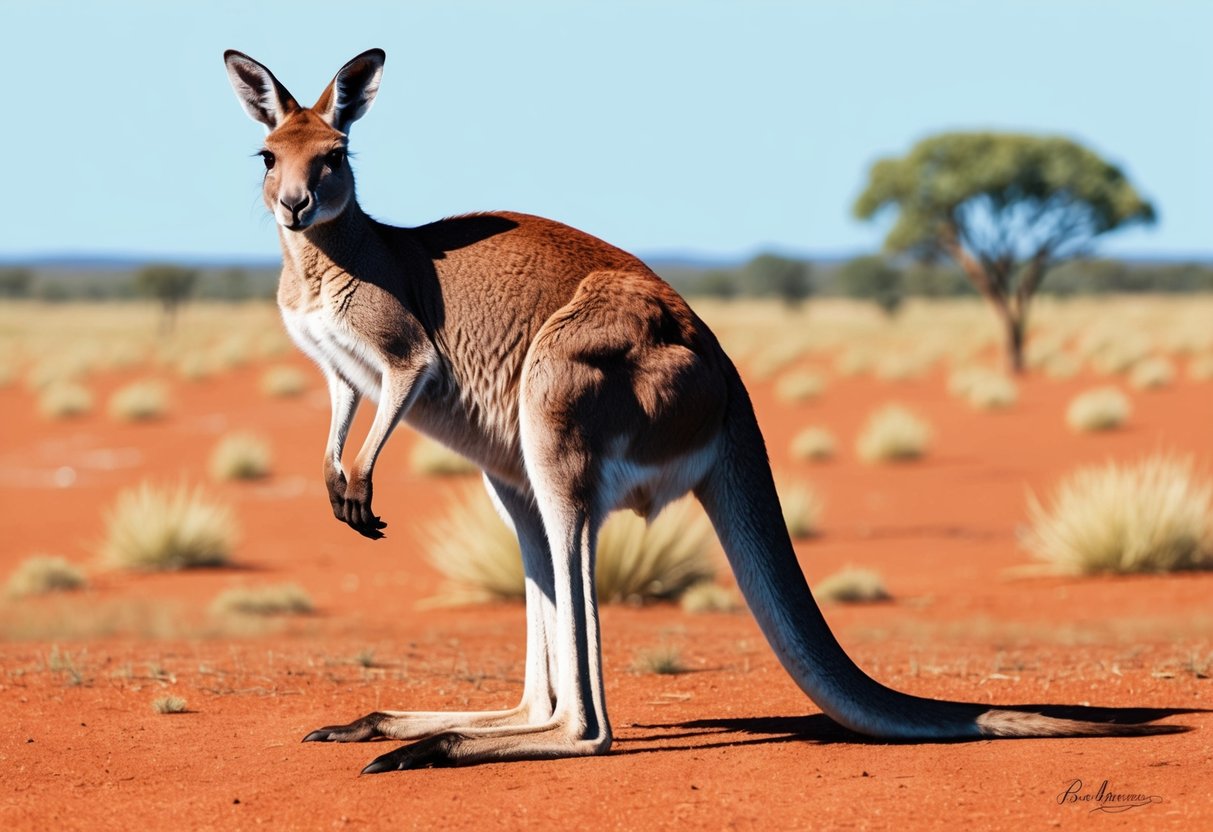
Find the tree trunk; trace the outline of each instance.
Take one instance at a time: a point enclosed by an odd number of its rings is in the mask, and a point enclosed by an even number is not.
[[[1015,375],[1021,375],[1025,370],[1024,354],[1025,338],[1025,329],[1023,317],[1013,314],[1009,309],[1001,309],[1005,329],[1006,347],[1006,356],[1010,372]]]

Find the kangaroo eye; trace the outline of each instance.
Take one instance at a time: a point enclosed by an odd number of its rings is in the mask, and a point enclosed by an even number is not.
[[[335,169],[339,167],[346,158],[346,152],[342,149],[335,149],[328,152],[325,157],[325,162],[330,168]]]
[[[275,166],[276,158],[273,153],[267,150],[261,150],[259,153],[263,160],[266,170],[270,170]]]

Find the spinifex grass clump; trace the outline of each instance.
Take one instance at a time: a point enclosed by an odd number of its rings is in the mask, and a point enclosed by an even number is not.
[[[822,462],[833,458],[836,452],[837,443],[832,433],[824,428],[815,426],[807,428],[800,432],[793,438],[790,450],[793,458],[804,461]]]
[[[52,383],[39,393],[38,407],[40,412],[44,417],[52,419],[65,419],[87,414],[93,407],[93,397],[86,387],[74,382],[65,381]]]
[[[84,587],[87,581],[83,572],[64,558],[52,556],[35,556],[27,559],[17,566],[6,585],[6,593],[11,597],[21,597],[76,590]]]
[[[300,395],[307,389],[307,377],[300,369],[287,365],[281,365],[268,369],[263,375],[261,381],[261,389],[267,395],[274,397],[292,397]]]
[[[1076,432],[1090,432],[1112,430],[1121,427],[1127,420],[1131,412],[1131,407],[1128,397],[1115,387],[1101,387],[1080,394],[1071,401],[1066,413],[1066,420],[1069,427]]]
[[[781,479],[777,480],[778,494],[783,515],[789,534],[794,539],[805,539],[818,533],[823,506],[822,501],[818,494],[802,482]]]
[[[218,480],[250,480],[262,478],[269,474],[272,456],[268,445],[264,440],[252,434],[246,433],[232,433],[223,437],[213,450],[209,462],[209,466],[212,477]]]
[[[887,600],[891,597],[880,574],[872,570],[848,567],[821,580],[813,589],[813,593],[818,600],[824,603],[871,603]]]
[[[427,476],[461,476],[479,473],[479,469],[467,458],[432,439],[423,436],[419,438],[410,455],[410,469],[417,474]]]
[[[254,588],[238,587],[226,590],[216,597],[211,606],[211,613],[217,615],[238,614],[268,616],[293,615],[305,615],[314,611],[314,604],[310,596],[300,587],[294,583]]]
[[[110,415],[117,420],[130,422],[154,420],[160,418],[166,413],[168,406],[168,393],[163,384],[154,380],[146,380],[132,383],[114,392],[109,401],[108,408]]]
[[[668,506],[651,524],[629,512],[617,512],[608,519],[600,532],[596,556],[596,588],[600,601],[633,603],[677,598],[689,587],[714,577],[716,569],[711,542],[714,536],[709,523],[695,503],[687,499]],[[472,488],[429,528],[428,560],[449,580],[441,600],[460,604],[524,597],[524,576],[517,539],[501,520],[481,488]]]
[[[1072,573],[1115,573],[1160,572],[1213,568],[1213,483],[1196,476],[1191,459],[1180,459],[1167,455],[1154,455],[1134,464],[1111,464],[1081,468],[1062,481],[1045,507],[1033,494],[1029,499],[1030,528],[1022,541],[1036,557],[1053,565],[1057,570]]]
[[[856,443],[856,450],[861,460],[868,463],[905,461],[917,459],[925,454],[930,440],[931,432],[929,425],[909,410],[899,405],[890,404],[873,413],[863,427]]]
[[[146,570],[170,570],[220,566],[229,562],[236,535],[235,526],[230,509],[214,502],[200,489],[181,484],[174,488],[159,488],[146,483],[122,492],[107,517],[107,533],[101,548],[102,559],[112,567]]]

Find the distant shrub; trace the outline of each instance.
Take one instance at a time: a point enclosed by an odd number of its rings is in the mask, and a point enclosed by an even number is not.
[[[791,445],[791,454],[794,459],[805,461],[825,461],[833,458],[836,452],[837,443],[832,433],[821,427],[809,427],[798,433],[793,439]]]
[[[176,361],[176,368],[179,375],[189,381],[201,381],[213,377],[216,370],[214,360],[204,353],[196,352],[191,352],[183,355]]]
[[[158,381],[146,380],[132,383],[114,392],[109,399],[108,410],[111,416],[117,420],[129,422],[146,421],[160,418],[166,413],[168,405],[168,396],[166,388]]]
[[[714,536],[710,524],[692,500],[683,500],[668,507],[650,524],[630,513],[617,512],[606,521],[599,535],[597,551],[596,588],[600,602],[620,602],[632,603],[677,598],[691,585],[714,578],[716,570],[711,545]],[[442,600],[472,603],[524,597],[524,575],[516,537],[500,519],[482,488],[472,488],[441,518],[429,527],[427,556],[431,564],[449,580]]]
[[[183,698],[171,695],[164,695],[153,700],[152,705],[153,710],[159,714],[175,714],[187,712],[187,702]]]
[[[122,492],[107,516],[107,532],[101,551],[104,562],[113,567],[147,570],[170,570],[220,566],[228,563],[235,538],[235,526],[229,508],[212,502],[201,490],[183,484],[173,489],[157,488],[145,482],[139,486]]]
[[[775,389],[776,395],[781,401],[794,403],[807,401],[817,398],[824,388],[824,383],[819,375],[804,371],[791,371],[783,376],[777,381]]]
[[[669,644],[643,650],[638,652],[633,659],[632,668],[634,672],[661,675],[676,675],[686,672],[686,668],[679,650]]]
[[[702,581],[691,586],[683,594],[680,600],[680,605],[683,611],[692,614],[717,613],[724,613],[736,611],[741,608],[741,602],[734,591],[709,581]]]
[[[1065,572],[1082,573],[1164,572],[1213,568],[1213,484],[1194,475],[1192,460],[1156,454],[1135,464],[1109,464],[1081,468],[1060,482],[1046,508],[1033,494],[1029,499],[1030,528],[1022,540],[1036,557]]]
[[[822,603],[869,603],[889,600],[891,596],[886,589],[883,579],[877,572],[868,569],[846,568],[821,580],[813,590],[814,596]]]
[[[297,368],[287,365],[281,365],[268,369],[263,375],[261,381],[261,388],[264,393],[273,397],[293,397],[299,395],[307,389],[307,382],[305,374]]]
[[[38,402],[38,410],[44,417],[52,419],[65,419],[87,414],[93,408],[93,397],[86,387],[72,382],[59,382],[49,386],[41,392]]]
[[[27,559],[18,565],[7,583],[6,592],[11,597],[21,597],[82,589],[87,583],[86,577],[81,570],[62,557],[48,556],[36,556]]]
[[[861,460],[871,463],[876,462],[904,461],[917,459],[925,454],[930,440],[931,432],[929,425],[912,412],[899,405],[892,404],[875,411],[867,420],[856,442],[856,451]]]
[[[1213,353],[1207,353],[1194,356],[1190,360],[1187,367],[1188,377],[1194,381],[1204,381],[1213,380]]]
[[[1171,362],[1163,358],[1147,358],[1137,363],[1130,372],[1129,383],[1137,389],[1153,389],[1165,387],[1171,385],[1175,377],[1175,368]]]
[[[460,454],[440,443],[422,435],[414,446],[410,455],[410,469],[416,474],[426,476],[461,476],[481,473],[480,469],[472,462]]]
[[[785,523],[792,539],[802,539],[818,534],[822,508],[822,502],[819,496],[807,486],[799,482],[791,482],[780,480],[778,484],[778,494]]]
[[[984,410],[1003,409],[1010,407],[1018,400],[1018,388],[1013,380],[1005,376],[991,373],[977,379],[968,392],[967,399],[973,407]]]
[[[249,433],[235,432],[224,436],[211,452],[209,468],[212,475],[216,480],[249,480],[263,478],[270,473],[272,455],[268,444],[258,436]]]
[[[211,606],[211,613],[219,616],[233,614],[271,616],[311,614],[314,610],[314,604],[310,596],[300,587],[294,583],[255,588],[239,587],[226,590],[216,597]]]
[[[1104,387],[1090,390],[1080,394],[1071,401],[1066,414],[1066,422],[1072,430],[1079,432],[1089,432],[1109,430],[1118,428],[1126,422],[1131,412],[1131,406],[1128,398],[1116,387]]]
[[[1065,379],[1075,377],[1082,369],[1082,362],[1077,358],[1069,353],[1059,352],[1044,363],[1043,370],[1048,377],[1056,379]]]

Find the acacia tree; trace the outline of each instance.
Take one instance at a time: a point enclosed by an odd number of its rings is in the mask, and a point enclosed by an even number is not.
[[[1009,365],[1014,372],[1022,372],[1028,307],[1049,268],[1058,262],[1087,252],[1095,237],[1134,223],[1152,223],[1156,215],[1151,204],[1140,196],[1121,171],[1087,149],[1065,138],[993,133],[946,133],[919,141],[905,157],[883,159],[872,165],[866,187],[852,208],[858,218],[869,219],[891,207],[898,216],[885,241],[886,249],[912,253],[927,259],[945,254],[958,264],[974,287],[992,304],[1004,324]]]
[[[161,304],[163,311],[161,327],[164,332],[171,330],[174,324],[178,308],[191,294],[197,275],[195,270],[167,264],[152,264],[142,268],[135,274],[134,287],[137,294],[157,301]]]
[[[750,290],[761,296],[773,296],[781,298],[788,306],[795,307],[808,297],[811,291],[810,280],[810,266],[805,262],[765,252],[754,257],[742,268],[742,279]]]
[[[896,312],[904,299],[905,292],[904,279],[902,272],[882,257],[869,255],[857,257],[844,263],[839,270],[836,281],[839,289],[847,296],[859,299],[872,301],[882,309],[886,315],[891,316]]]

